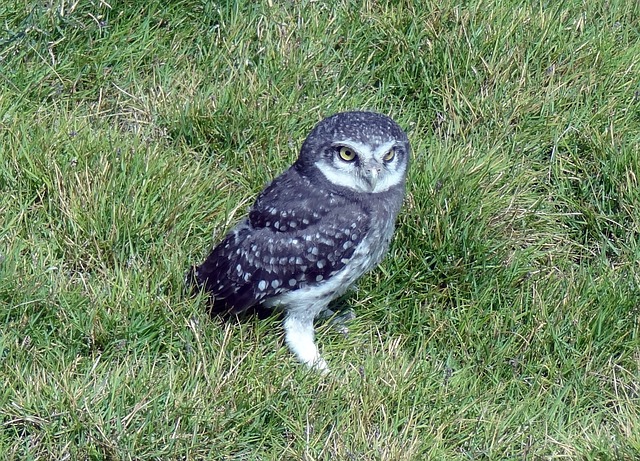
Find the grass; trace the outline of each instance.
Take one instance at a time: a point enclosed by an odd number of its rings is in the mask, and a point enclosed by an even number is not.
[[[639,459],[640,449],[640,5],[633,0],[542,2],[509,0],[362,2],[213,2],[31,1],[7,0],[0,5],[0,453],[8,460],[273,459],[415,460],[430,459]],[[407,198],[389,256],[348,299],[358,315],[346,339],[322,324],[317,337],[334,373],[325,379],[297,365],[284,346],[280,324],[274,319],[225,323],[207,316],[205,299],[183,294],[182,276],[245,212],[260,188],[293,161],[304,137],[319,119],[336,111],[358,108],[387,112],[407,129],[414,149]]]

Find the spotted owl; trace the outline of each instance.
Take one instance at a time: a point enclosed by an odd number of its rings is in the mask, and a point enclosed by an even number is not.
[[[247,216],[238,223],[213,250],[204,262],[190,271],[190,281],[211,295],[214,311],[238,314],[256,306],[284,311],[285,341],[300,362],[324,372],[328,370],[327,362],[320,355],[314,339],[314,318],[330,316],[329,303],[341,295],[362,275],[379,264],[386,253],[394,231],[396,218],[403,202],[410,151],[408,137],[397,123],[387,116],[375,112],[354,111],[335,114],[319,122],[304,141],[298,158],[291,167],[275,179],[260,193]]]

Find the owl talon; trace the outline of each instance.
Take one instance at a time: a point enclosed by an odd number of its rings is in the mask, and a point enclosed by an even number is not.
[[[311,366],[311,368],[318,372],[322,375],[328,375],[330,371],[328,366],[325,360],[321,357],[319,357]]]
[[[350,331],[348,327],[342,324],[335,324],[331,326],[339,333],[346,337],[348,336]]]

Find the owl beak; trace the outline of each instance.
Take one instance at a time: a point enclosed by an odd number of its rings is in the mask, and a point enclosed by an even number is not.
[[[376,185],[379,177],[380,169],[377,165],[371,165],[365,169],[365,173],[364,178],[367,183],[370,187],[371,191],[375,190]]]

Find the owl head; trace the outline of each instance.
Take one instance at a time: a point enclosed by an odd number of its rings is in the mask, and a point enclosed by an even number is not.
[[[335,114],[325,119],[316,125],[303,144],[296,166],[304,174],[311,176],[319,176],[331,184],[347,188],[354,192],[374,194],[384,192],[397,187],[404,188],[410,153],[410,147],[407,135],[394,120],[385,115],[373,112],[354,111]]]

